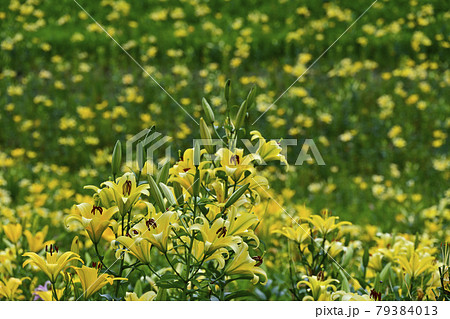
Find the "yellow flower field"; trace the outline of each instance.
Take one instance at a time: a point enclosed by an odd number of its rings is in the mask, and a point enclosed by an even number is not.
[[[430,0],[326,1],[302,0],[253,1],[75,0],[4,0],[0,4],[0,300],[109,300],[142,301],[221,300],[409,301],[450,300],[450,187],[450,164],[448,134],[450,125],[448,56],[450,7],[445,1]]]

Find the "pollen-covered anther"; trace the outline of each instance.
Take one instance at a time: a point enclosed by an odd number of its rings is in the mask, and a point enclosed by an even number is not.
[[[216,233],[217,235],[218,233],[218,238],[222,237],[220,236],[224,237],[226,236],[227,230],[225,226],[224,226],[220,228],[219,228]]]

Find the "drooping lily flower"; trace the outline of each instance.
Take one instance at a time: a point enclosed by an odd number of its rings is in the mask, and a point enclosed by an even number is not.
[[[98,273],[99,272],[98,268],[84,266],[80,267],[74,267],[74,268],[80,279],[83,291],[83,295],[85,299],[89,298],[91,296],[102,288],[107,284],[112,285],[115,280],[127,280],[127,278],[114,278],[114,277],[103,272],[100,276]]]
[[[267,281],[267,275],[265,271],[256,265],[261,264],[260,258],[252,258],[249,254],[248,249],[248,245],[244,242],[240,245],[239,249],[232,260],[228,263],[225,269],[225,275],[231,275],[240,274],[253,276],[252,283],[254,284],[259,283],[260,279],[264,279],[260,282],[264,285]]]
[[[6,225],[3,225],[3,229],[6,236],[12,243],[16,244],[22,235],[22,225],[20,224],[14,224],[10,223]]]
[[[84,227],[93,243],[96,244],[101,240],[102,236],[105,231],[113,221],[111,219],[114,214],[119,210],[117,206],[112,207],[108,209],[90,204],[86,203],[81,203],[83,204],[76,205],[76,211],[67,217],[65,223],[67,224],[71,220],[75,220],[81,223],[83,227]]]
[[[142,194],[149,196],[149,191],[147,190],[151,187],[147,184],[142,184],[138,186],[136,184],[136,179],[134,173],[125,173],[122,177],[118,178],[116,182],[108,181],[102,183],[102,186],[105,185],[112,189],[113,191],[115,201],[121,215],[125,216],[137,202]]]
[[[42,250],[45,246],[49,245],[54,244],[54,240],[46,241],[44,242],[48,230],[48,226],[45,226],[42,230],[33,235],[29,230],[25,230],[24,233],[28,243],[29,250],[33,252],[38,252]]]
[[[46,257],[45,259],[33,252],[28,252],[22,255],[25,257],[30,257],[23,263],[23,267],[29,264],[34,264],[44,272],[52,283],[55,283],[57,278],[64,269],[68,267],[68,263],[73,260],[78,260],[83,262],[79,256],[79,255],[72,252],[68,252],[62,253],[58,252],[58,248],[56,246],[50,245],[50,250],[46,253]]]

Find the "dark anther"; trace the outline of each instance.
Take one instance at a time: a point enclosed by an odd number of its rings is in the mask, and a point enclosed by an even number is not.
[[[376,301],[381,301],[381,293],[378,292],[373,289],[372,288],[370,295],[370,297],[374,299]]]
[[[185,173],[189,171],[191,169],[189,168],[184,168],[183,170]]]
[[[103,208],[99,206],[93,205],[93,207],[91,211],[91,214],[95,215],[95,211],[97,210],[100,214],[101,215],[102,215],[103,209]]]
[[[216,233],[217,235],[218,233],[218,238],[222,237],[220,236],[224,237],[226,236],[227,230],[225,226],[224,226],[220,228],[219,228]]]
[[[317,280],[320,281],[324,281],[325,277],[324,279],[324,273],[321,269],[317,275]]]
[[[130,236],[129,232],[127,232],[126,236],[130,238],[131,238],[131,234]]]
[[[140,233],[136,230],[134,229],[132,230],[134,235],[138,235]]]
[[[251,258],[254,259],[256,261],[258,262],[255,264],[255,268],[256,267],[260,266],[263,262],[263,258],[260,256],[256,256]]]
[[[92,267],[95,268],[97,267],[97,263],[96,262],[92,262]]]
[[[146,225],[149,231],[150,229],[151,226],[152,228],[155,229],[157,228],[156,220],[155,222],[154,218],[150,218],[150,219],[146,221]]]
[[[239,157],[238,155],[234,155],[230,157],[230,164],[238,165],[239,163]]]
[[[55,248],[56,253],[60,252],[59,251],[59,249],[56,245],[54,246]]]
[[[123,188],[123,192],[124,196],[129,196],[131,194],[132,184],[130,180],[128,180],[124,183]]]

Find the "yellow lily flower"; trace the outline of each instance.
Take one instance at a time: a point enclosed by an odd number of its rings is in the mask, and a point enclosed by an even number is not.
[[[149,291],[145,293],[140,297],[138,297],[136,293],[132,292],[126,292],[125,301],[152,301],[156,298],[157,294],[153,291]]]
[[[310,239],[310,228],[308,223],[304,223],[299,226],[298,226],[294,229],[293,227],[289,227],[285,226],[280,230],[278,229],[273,231],[272,233],[277,233],[282,235],[293,241],[298,242],[296,243],[301,244],[305,241]]]
[[[303,301],[311,300],[318,301],[327,301],[331,300],[331,295],[327,288],[331,288],[334,291],[336,291],[336,287],[330,283],[336,282],[340,282],[335,279],[329,279],[322,281],[317,279],[317,276],[303,276],[308,280],[303,280],[297,283],[297,289],[303,284],[309,287],[309,290],[312,296],[306,296]]]
[[[48,230],[48,226],[45,226],[42,230],[33,235],[29,230],[25,230],[24,233],[28,243],[29,250],[33,252],[38,252],[42,250],[46,246],[51,244],[55,244],[53,240],[47,241],[44,242]]]
[[[6,236],[12,243],[16,244],[22,235],[22,225],[20,224],[14,224],[10,223],[6,225],[3,225],[3,229]]]
[[[50,289],[51,290],[43,291],[35,291],[34,293],[35,295],[40,297],[43,301],[56,301],[56,299],[54,297],[52,290]],[[60,301],[62,297],[64,292],[64,289],[56,289],[56,293],[58,301],[59,299]]]
[[[111,219],[115,213],[119,210],[117,206],[112,207],[106,210],[107,209],[87,203],[83,203],[76,206],[77,211],[66,218],[66,224],[71,220],[75,220],[81,223],[83,227],[84,227],[93,243],[97,244],[101,240],[102,236],[105,231],[113,221]]]
[[[27,277],[20,279],[12,277],[7,280],[5,279],[0,280],[0,297],[3,297],[11,301],[16,299],[18,300],[22,300],[25,298],[22,294],[22,290],[18,289],[19,287],[25,279],[30,279]]]
[[[312,215],[308,218],[304,218],[317,228],[322,235],[325,236],[329,233],[335,229],[340,227],[344,225],[351,225],[351,223],[346,221],[337,223],[335,222],[340,218],[336,216],[328,216],[328,214],[324,214],[326,215],[323,217],[319,215]]]
[[[252,283],[254,284],[258,283],[261,278],[265,280],[260,283],[265,284],[267,281],[267,275],[264,270],[256,266],[262,262],[258,259],[254,259],[249,255],[248,250],[248,246],[244,241],[240,246],[237,252],[232,260],[228,264],[225,269],[225,275],[231,275],[238,274],[251,275],[253,276]]]
[[[251,140],[258,140],[259,146],[254,157],[260,161],[266,162],[276,160],[278,160],[284,163],[288,166],[287,160],[286,160],[285,156],[281,154],[282,149],[276,141],[272,140],[268,142],[264,139],[259,131],[254,130],[250,132],[251,136]]]
[[[93,197],[100,200],[100,205],[108,209],[116,205],[115,200],[114,192],[113,189],[108,187],[102,188],[92,185],[88,185],[83,188],[85,189],[89,189],[94,190],[95,193]]]
[[[150,264],[151,260],[151,255],[150,253],[152,244],[147,240],[139,236],[135,237],[120,236],[115,240],[127,248],[129,253],[130,253],[140,260],[143,264]]]
[[[375,299],[371,299],[370,295],[366,294],[360,295],[356,293],[346,292],[341,290],[332,293],[331,298],[332,300],[349,301],[372,301]]]
[[[178,213],[171,211],[167,211],[156,214],[154,212],[149,205],[149,219],[144,219],[133,227],[128,234],[131,238],[141,238],[148,241],[150,243],[163,253],[167,252],[169,240],[173,228],[178,229]],[[139,247],[135,249],[136,257],[140,256],[143,260],[150,261],[149,249],[150,251],[150,246],[145,246],[143,243],[139,242]],[[119,237],[122,244],[129,247],[133,252],[133,248],[131,245],[131,241]],[[142,252],[138,250],[142,248]]]
[[[237,208],[233,206],[230,210],[228,214],[228,218],[226,223],[227,231],[228,236],[239,236],[243,237],[252,238],[256,243],[259,247],[259,238],[255,235],[253,230],[248,228],[254,225],[258,222],[258,217],[254,214],[249,213],[244,211],[238,212]]]
[[[29,264],[34,264],[44,272],[48,277],[52,283],[55,283],[57,278],[64,269],[68,267],[68,263],[73,260],[78,260],[83,262],[79,256],[79,255],[72,252],[59,253],[56,245],[54,250],[52,245],[50,245],[50,251],[46,253],[46,257],[45,259],[33,252],[28,252],[22,255],[25,257],[30,257],[23,263],[23,267]]]
[[[178,182],[192,197],[193,193],[193,185],[195,181],[195,177],[197,168],[195,167],[193,153],[195,149],[192,148],[185,151],[181,160],[176,163],[169,171],[170,175],[169,181],[173,181]],[[205,161],[201,161],[198,168],[200,171],[200,181],[202,181],[206,172],[207,171],[203,168],[211,162]],[[207,152],[203,148],[200,152],[201,155]]]
[[[151,187],[147,184],[142,184],[138,186],[136,184],[136,179],[134,173],[125,173],[122,177],[118,178],[116,182],[108,181],[102,183],[102,186],[105,185],[113,190],[114,198],[117,206],[118,206],[120,214],[123,216],[128,213],[131,209],[137,202],[141,194],[149,196],[149,191],[147,190]]]
[[[397,259],[398,264],[400,264],[407,274],[414,278],[418,276],[424,272],[428,272],[430,270],[434,268],[432,262],[434,261],[434,257],[427,255],[419,256],[418,252],[414,252],[411,256],[409,260],[406,256],[399,256]]]
[[[203,260],[205,262],[212,260],[218,261],[218,270],[223,269],[226,260],[229,256],[228,250],[225,248],[220,248],[211,253],[206,253],[206,246],[205,242],[194,239],[192,246],[192,250],[191,253],[199,263]],[[183,236],[182,240],[186,243],[190,243],[190,237],[187,236]]]
[[[221,218],[216,219],[211,226],[206,218],[202,217],[198,217],[197,220],[202,221],[202,223],[197,223],[191,226],[190,231],[197,230],[201,233],[202,239],[205,244],[206,255],[207,254],[211,253],[218,249],[223,248],[229,247],[236,252],[239,250],[238,244],[241,242],[241,238],[237,236],[231,236],[228,232],[229,226],[229,222]]]
[[[112,285],[115,280],[127,280],[127,278],[115,278],[112,276],[105,273],[98,275],[98,269],[96,268],[88,267],[83,265],[82,267],[74,267],[74,268],[80,279],[83,291],[83,295],[85,299],[89,298],[91,296],[102,288],[107,284]]]
[[[216,156],[219,161],[221,167],[216,168],[215,171],[224,171],[234,182],[238,182],[244,172],[254,167],[250,164],[254,159],[252,154],[243,157],[243,149],[235,149],[235,153],[226,148],[221,148],[216,152]]]

